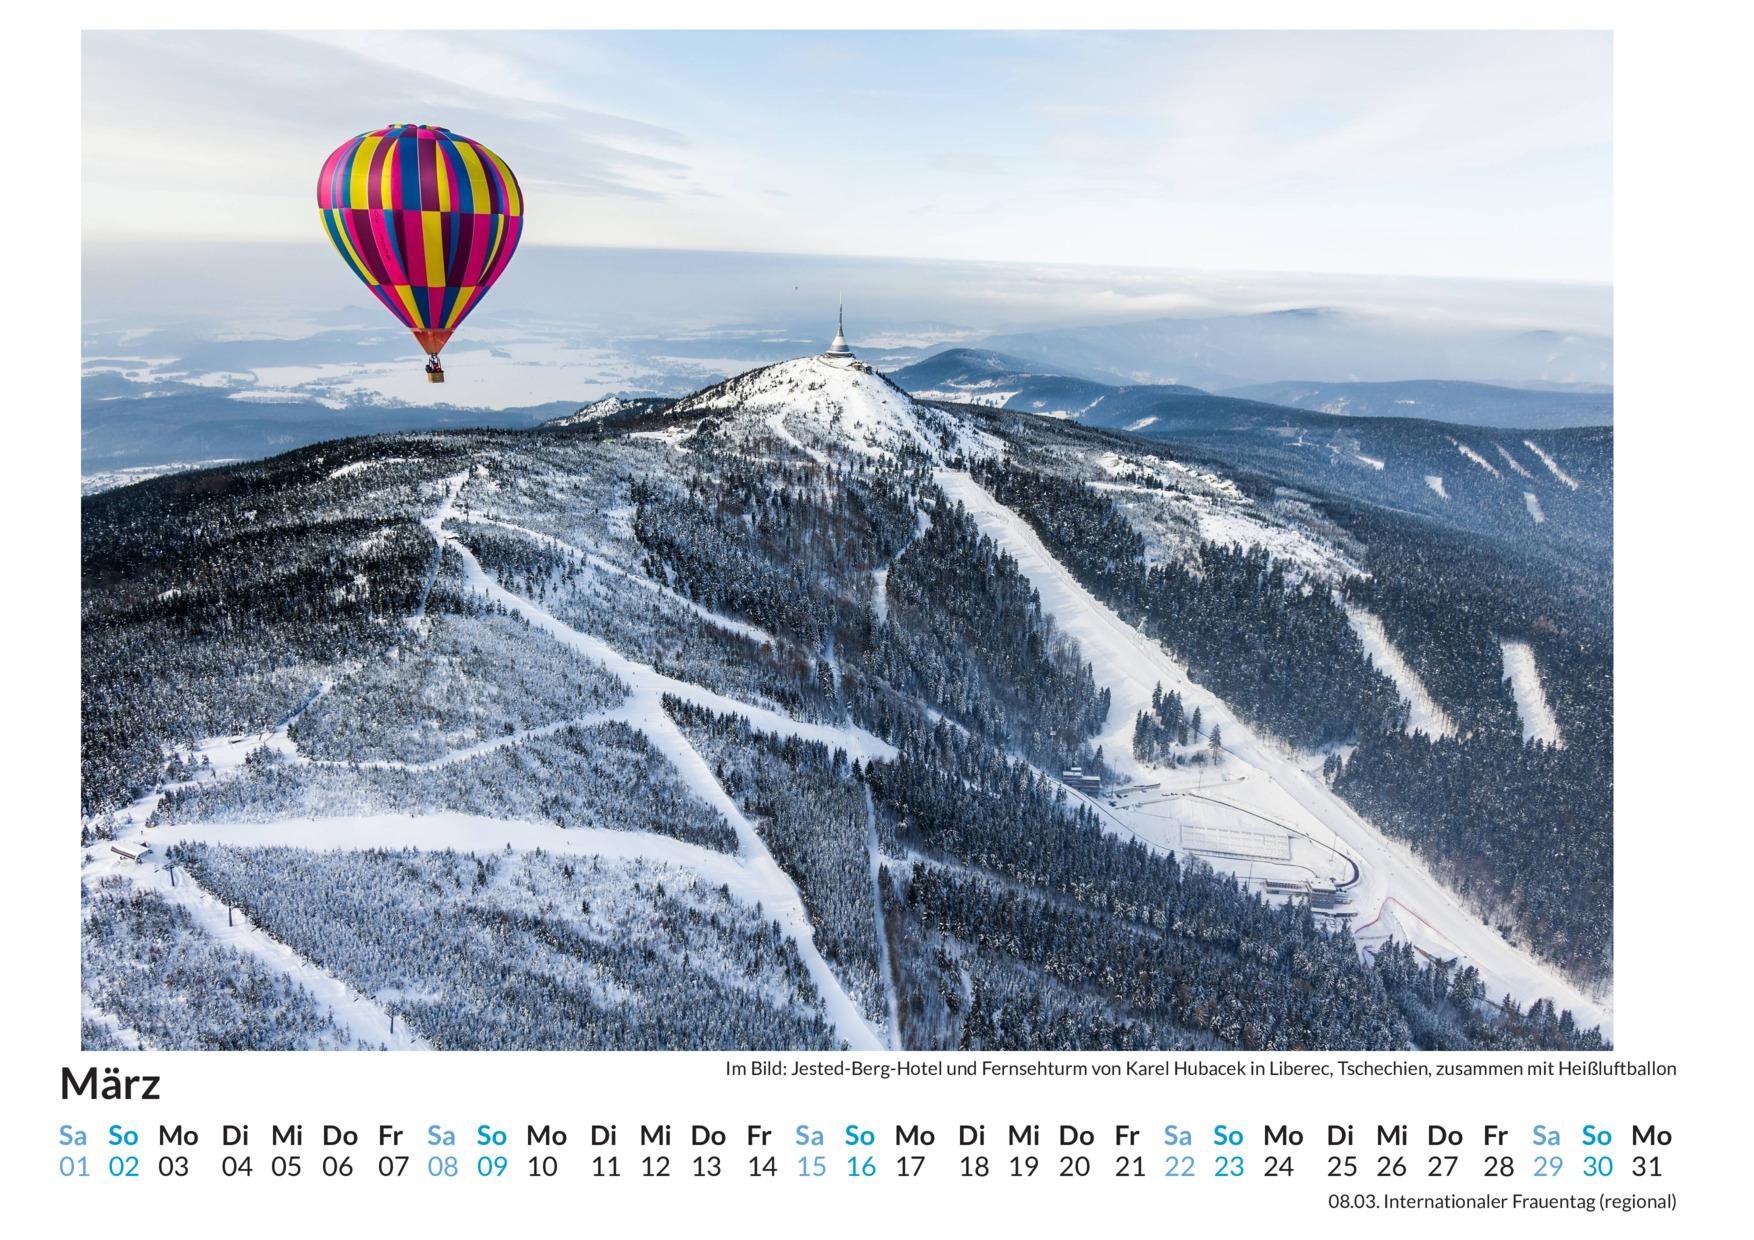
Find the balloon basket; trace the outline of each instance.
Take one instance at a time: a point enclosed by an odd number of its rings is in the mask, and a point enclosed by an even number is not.
[[[429,383],[441,383],[445,382],[445,375],[442,369],[428,370],[426,377]]]

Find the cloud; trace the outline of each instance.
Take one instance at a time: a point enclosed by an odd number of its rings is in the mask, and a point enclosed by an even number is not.
[[[432,120],[464,133],[492,133],[492,145],[531,184],[562,191],[653,200],[698,191],[684,136],[674,129],[596,109],[519,71],[514,57],[470,46],[459,37],[418,35],[313,37],[241,32],[221,34],[161,33],[88,33],[85,46],[84,155],[88,231],[198,233],[215,226],[190,205],[206,200],[242,232],[286,236],[309,228],[310,191],[323,157],[346,136],[398,120]],[[239,219],[238,203],[272,203],[265,211]]]
[[[599,139],[685,147],[688,139],[675,129],[594,109],[568,87],[549,83],[541,74],[532,73],[528,47],[520,47],[514,37],[478,32],[421,33],[415,32],[347,32],[293,32],[284,36],[349,56],[397,79],[419,79],[428,90],[465,88],[469,96],[494,102],[498,115],[522,115],[529,119],[551,120],[563,116],[572,125],[583,127]],[[513,40],[504,50],[487,42],[502,37]]]
[[[396,120],[432,120],[489,142],[516,170],[532,196],[531,242],[1151,266],[1499,275],[1605,281],[1611,271],[1609,43],[1605,35],[1559,32],[1243,33],[682,32],[96,33],[85,36],[85,225],[87,236],[309,238],[314,169],[343,137]]]
[[[1298,34],[1193,36],[1177,57],[1150,67],[1161,49],[1122,51],[1109,81],[1095,85],[1083,74],[1053,78],[1030,107],[1043,124],[1043,144],[1055,157],[1090,166],[1092,173],[1198,196],[1215,197],[1294,184],[1367,185],[1437,173],[1452,177],[1559,150],[1606,145],[1611,139],[1610,85],[1606,35],[1466,32],[1435,34]]]

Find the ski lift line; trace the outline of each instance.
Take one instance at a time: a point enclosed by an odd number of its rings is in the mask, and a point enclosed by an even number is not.
[[[445,479],[446,492],[435,515],[423,522],[432,534],[435,544],[432,560],[411,619],[416,622],[425,618],[430,595],[441,567],[447,538],[442,527],[450,517],[455,502],[468,480],[469,475],[465,472]]]
[[[319,699],[332,689],[334,684],[332,680],[326,679],[309,691],[303,699],[293,708],[276,721],[272,727],[259,735],[265,739],[274,732],[287,728],[296,721]]]
[[[889,1022],[886,1043],[891,1050],[905,1049],[901,1035],[900,1004],[898,992],[898,968],[892,956],[882,895],[881,872],[884,862],[879,842],[874,801],[868,783],[862,786],[868,829],[868,854],[880,972],[882,977],[886,1012]]]
[[[157,869],[171,878],[172,900],[199,920],[218,908],[226,909],[226,931],[240,931],[241,935],[226,940],[232,948],[251,956],[269,968],[312,991],[349,993],[356,1003],[360,996],[354,985],[254,921],[242,908],[205,886],[184,866],[182,883],[177,883],[177,864],[166,862]],[[430,1046],[418,1033],[404,1031],[398,1049],[427,1050]],[[379,1039],[375,1032],[367,1032],[362,1039],[360,1029],[349,1024],[346,1030],[366,1043]],[[367,1005],[379,1014],[392,1015],[374,1000]],[[217,934],[217,925],[203,928],[205,933]],[[232,920],[233,911],[242,914],[238,923]],[[390,1022],[391,1037],[395,1036],[393,1017]]]

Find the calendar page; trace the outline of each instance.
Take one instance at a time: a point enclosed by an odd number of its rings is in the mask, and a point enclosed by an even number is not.
[[[42,339],[13,353],[13,819],[7,1181],[31,1235],[69,1218],[77,1234],[1131,1234],[1731,1235],[1734,1226],[1741,797],[1740,425],[1746,193],[1713,183],[1739,164],[1736,40],[1702,7],[1396,6],[807,6],[253,11],[169,3],[36,14],[18,60],[20,327]]]

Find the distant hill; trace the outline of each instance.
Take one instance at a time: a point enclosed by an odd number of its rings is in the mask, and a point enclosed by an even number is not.
[[[1102,389],[1124,386],[1125,382],[1108,375],[1080,373],[1063,368],[1052,369],[1020,357],[990,349],[974,347],[948,347],[908,364],[905,368],[911,380],[922,387],[945,386],[969,387],[991,378],[1002,384],[1015,376],[1028,376],[1039,379],[1053,379],[1085,384]],[[1202,389],[1178,385],[1158,385],[1198,394]]]
[[[1163,442],[1165,449],[1273,479],[1277,485],[1349,498],[1379,508],[1418,515],[1472,535],[1487,535],[1525,555],[1605,578],[1611,558],[1613,497],[1613,428],[1579,427],[1538,430],[1464,427],[1412,418],[1343,418],[1313,414],[1326,420],[1322,427],[1264,427],[1142,435]]]
[[[1297,417],[1297,411],[1255,400],[1213,394],[1191,386],[1175,384],[1112,385],[1083,377],[1049,373],[1025,360],[989,350],[954,347],[890,373],[892,380],[919,399],[943,401],[1057,417],[1097,427],[1130,431],[1209,429],[1284,422],[1286,416]]]
[[[1499,381],[1494,380],[1492,385],[1538,391],[1551,391],[1568,392],[1576,394],[1611,394],[1613,389],[1612,384],[1587,382],[1559,382],[1540,380],[1516,381],[1507,380]]]
[[[1463,381],[1419,380],[1371,383],[1333,383],[1282,381],[1230,389],[1229,395],[1343,416],[1418,417],[1468,426],[1518,427],[1533,430],[1613,424],[1613,397],[1611,391],[1591,391],[1569,386],[1518,388]]]

